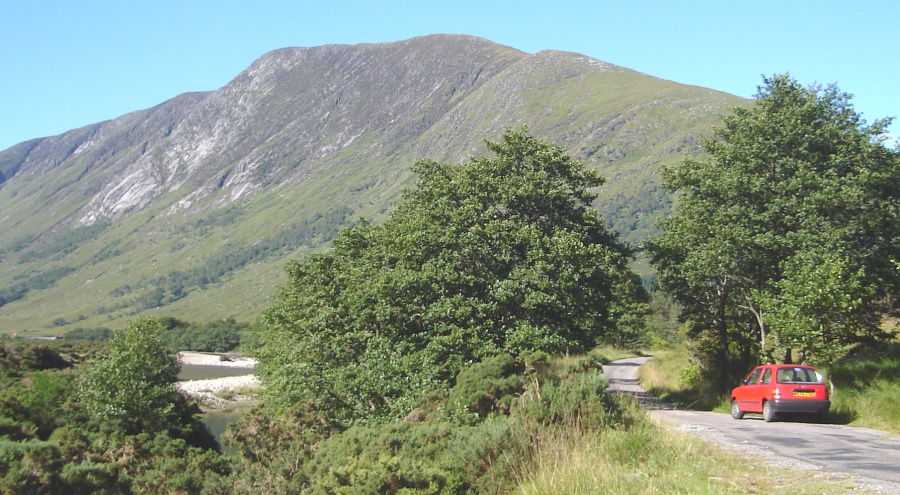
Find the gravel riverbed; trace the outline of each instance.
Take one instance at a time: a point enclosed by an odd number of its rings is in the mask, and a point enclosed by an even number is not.
[[[248,396],[242,393],[258,388],[260,383],[257,377],[251,373],[246,375],[232,376],[209,379],[180,381],[176,383],[176,388],[184,394],[198,401],[204,410],[224,409],[235,403],[249,400]],[[192,352],[181,352],[178,357],[179,363],[197,366],[231,367],[252,369],[256,363],[255,359],[244,357]]]

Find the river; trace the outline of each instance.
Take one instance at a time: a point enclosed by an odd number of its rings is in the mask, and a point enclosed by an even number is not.
[[[205,380],[250,375],[254,372],[252,365],[235,366],[235,362],[221,365],[209,363],[217,361],[209,355],[202,355],[194,353],[182,353],[182,361],[195,361],[190,363],[181,362],[181,370],[178,376],[179,381]],[[210,409],[203,413],[203,420],[209,430],[221,444],[221,437],[229,425],[236,422],[248,411],[254,406],[250,402],[238,402],[222,409]],[[223,447],[223,453],[234,455],[236,450]],[[186,358],[185,354],[190,354]]]

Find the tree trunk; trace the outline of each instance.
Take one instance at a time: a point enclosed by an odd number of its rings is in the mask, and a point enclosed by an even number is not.
[[[829,359],[827,363],[826,368],[828,376],[828,383],[830,395],[832,402],[836,394],[836,389],[833,378],[834,366],[833,360]]]
[[[767,339],[766,324],[762,313],[762,309],[755,307],[752,300],[749,295],[745,291],[744,298],[747,304],[747,308],[756,318],[760,334],[760,352],[767,360],[769,356],[769,351]]]
[[[731,371],[729,360],[728,346],[729,342],[728,337],[728,328],[726,316],[726,296],[725,281],[723,281],[719,292],[719,298],[716,317],[716,327],[718,339],[718,357],[720,373],[718,373],[719,381],[717,385],[720,391],[727,392],[731,385],[730,381]]]

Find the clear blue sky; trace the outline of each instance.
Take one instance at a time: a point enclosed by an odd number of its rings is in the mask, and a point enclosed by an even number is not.
[[[31,138],[48,136],[153,106],[182,93],[219,89],[265,52],[282,47],[386,42],[435,33],[471,34],[531,53],[545,49],[573,51],[664,79],[721,90],[744,97],[753,96],[764,75],[788,72],[802,83],[837,83],[842,91],[854,94],[853,105],[867,120],[900,115],[900,37],[900,0],[885,0],[854,2],[833,0],[677,1],[469,1],[335,1],[75,0],[4,0],[0,6],[0,150]],[[890,130],[899,135],[900,124],[895,123]]]

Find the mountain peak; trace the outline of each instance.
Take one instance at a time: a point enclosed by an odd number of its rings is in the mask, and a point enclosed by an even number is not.
[[[249,260],[263,267],[298,249],[314,249],[330,239],[325,233],[357,216],[380,218],[410,181],[409,167],[419,159],[458,161],[483,152],[483,139],[496,139],[504,128],[528,124],[532,133],[561,144],[610,178],[600,197],[611,200],[598,206],[610,223],[626,233],[638,230],[667,203],[655,183],[655,169],[695,147],[700,135],[727,109],[743,101],[728,95],[663,81],[575,53],[547,50],[531,54],[472,36],[439,34],[387,43],[276,49],[263,55],[222,88],[208,92],[183,94],[156,106],[48,138],[30,140],[0,153],[0,276],[0,284],[11,287],[55,269],[61,278],[0,301],[1,310],[20,316],[0,316],[4,328],[25,329],[29,315],[61,314],[68,321],[80,316],[95,324],[157,308],[153,304],[194,312],[184,300],[208,309],[198,298],[213,285],[226,294],[245,286],[240,276],[227,283],[223,279],[249,267]],[[224,262],[237,264],[213,277],[200,277],[175,291],[158,278]],[[259,311],[245,306],[258,298],[242,298],[239,307],[203,313],[234,317]],[[250,252],[278,237],[277,247],[237,263],[228,252]],[[44,307],[51,300],[61,307],[51,312]],[[141,299],[160,291],[164,297]]]

